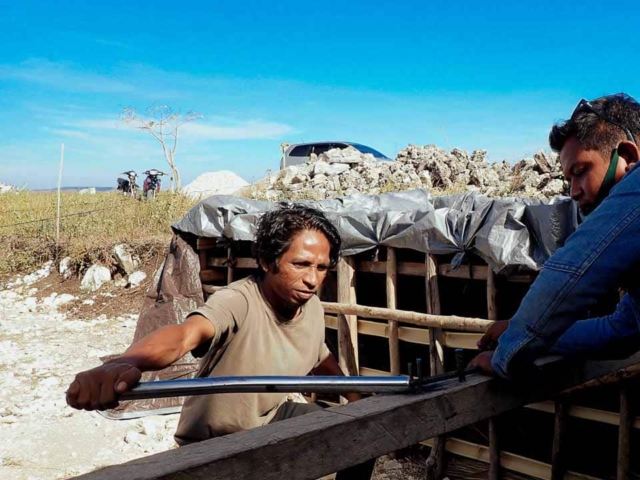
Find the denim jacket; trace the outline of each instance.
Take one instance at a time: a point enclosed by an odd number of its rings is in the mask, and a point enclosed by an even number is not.
[[[518,370],[531,364],[536,358],[549,353],[595,357],[625,357],[640,349],[640,163],[637,163],[612,190],[609,195],[549,259],[530,289],[500,340],[492,361],[494,372],[505,379],[517,376]],[[605,317],[591,318],[590,311],[606,294],[619,287],[628,289],[614,313]]]

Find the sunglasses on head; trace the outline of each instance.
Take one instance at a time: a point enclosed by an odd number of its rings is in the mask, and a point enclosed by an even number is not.
[[[605,115],[596,107],[589,101],[581,99],[571,116],[571,118],[581,113],[591,113],[595,115],[602,120],[623,130],[628,140],[636,144],[635,138],[628,128],[613,120],[609,118]]]

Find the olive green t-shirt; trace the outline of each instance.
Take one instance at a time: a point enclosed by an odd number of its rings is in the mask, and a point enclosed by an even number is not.
[[[203,307],[194,312],[202,315],[211,321],[215,328],[215,334],[209,350],[201,362],[197,377],[232,376],[260,376],[267,375],[304,376],[328,357],[330,352],[325,344],[324,312],[319,299],[315,296],[304,305],[297,317],[289,321],[279,318],[267,302],[256,280],[252,276],[233,283],[212,295]],[[182,445],[267,424],[286,398],[286,393],[238,393],[187,397],[184,403],[175,438]]]

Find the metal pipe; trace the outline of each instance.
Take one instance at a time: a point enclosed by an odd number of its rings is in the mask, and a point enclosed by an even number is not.
[[[334,376],[305,376],[301,377],[281,376],[263,376],[237,377],[211,377],[164,381],[144,382],[119,396],[119,400],[129,400],[228,393],[333,393],[380,393],[384,392],[401,393],[410,391],[412,385],[408,376],[352,376],[348,377]]]

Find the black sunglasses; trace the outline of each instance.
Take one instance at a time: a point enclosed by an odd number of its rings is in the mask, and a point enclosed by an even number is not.
[[[602,120],[623,130],[628,140],[635,144],[636,142],[634,137],[630,130],[626,127],[617,122],[612,120],[606,116],[597,108],[593,106],[591,102],[582,98],[574,110],[571,116],[572,119],[577,115],[581,113],[592,113]]]

